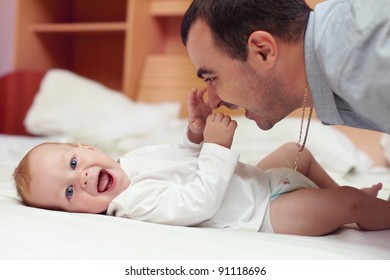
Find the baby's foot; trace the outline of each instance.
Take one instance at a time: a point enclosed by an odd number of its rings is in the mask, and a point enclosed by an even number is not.
[[[360,189],[363,191],[369,194],[374,197],[377,197],[378,196],[378,192],[382,189],[382,183],[378,183],[368,188],[366,188]]]

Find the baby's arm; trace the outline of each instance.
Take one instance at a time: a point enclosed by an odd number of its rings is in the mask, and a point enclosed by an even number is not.
[[[189,94],[188,99],[188,114],[189,112],[188,121],[188,137],[191,142],[199,144],[203,141],[203,134],[205,127],[207,117],[212,113],[212,110],[208,103],[207,104],[204,100],[205,89],[197,90],[199,89],[193,88]]]
[[[213,143],[229,148],[231,147],[233,140],[234,133],[237,127],[237,122],[233,120],[229,116],[222,113],[213,114],[209,115],[207,119],[206,124],[204,131],[204,141],[209,143]]]

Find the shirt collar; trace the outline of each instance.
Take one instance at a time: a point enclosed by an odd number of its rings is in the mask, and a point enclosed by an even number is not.
[[[317,58],[315,49],[316,39],[314,19],[315,15],[314,12],[311,12],[308,22],[305,34],[305,63],[307,80],[314,104],[317,116],[323,123],[330,124],[343,124],[343,121],[340,116],[337,109],[333,93],[327,82],[326,77],[321,68],[321,66]]]

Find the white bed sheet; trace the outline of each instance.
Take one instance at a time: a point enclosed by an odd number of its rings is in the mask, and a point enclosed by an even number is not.
[[[100,215],[66,213],[32,208],[21,205],[16,195],[11,178],[12,171],[20,159],[29,148],[48,139],[0,135],[0,259],[163,259],[345,259],[390,259],[390,230],[371,232],[362,231],[351,225],[346,226],[329,235],[322,237],[307,237],[228,230],[168,226]],[[384,197],[388,196],[390,183],[390,170],[383,168],[373,168],[368,157],[358,150],[342,135],[334,129],[322,125],[314,121],[311,127],[307,146],[338,182],[363,187],[382,180],[386,188],[380,195]],[[238,117],[239,127],[237,131],[233,148],[241,154],[241,160],[250,163],[255,163],[273,149],[288,141],[296,141],[299,119],[287,119],[269,131],[261,132],[253,123]],[[137,146],[175,141],[179,138],[186,125],[186,121],[178,120],[163,126],[148,137],[138,140]],[[122,147],[112,147],[111,153],[115,156],[123,150],[127,139],[123,139]],[[49,140],[71,141],[72,137],[64,139],[50,138]],[[135,139],[129,139],[133,146]],[[329,145],[325,146],[324,141]]]

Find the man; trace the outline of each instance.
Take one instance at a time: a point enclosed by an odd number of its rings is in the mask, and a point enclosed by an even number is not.
[[[303,0],[194,0],[184,16],[181,28],[182,41],[186,45],[189,56],[196,68],[198,76],[205,81],[210,105],[214,108],[224,105],[230,108],[243,107],[246,111],[246,117],[255,121],[261,129],[268,130],[297,108],[315,107],[318,118],[325,124],[340,124],[390,133],[390,0],[369,1],[365,0],[329,0],[317,5],[313,12]]]

